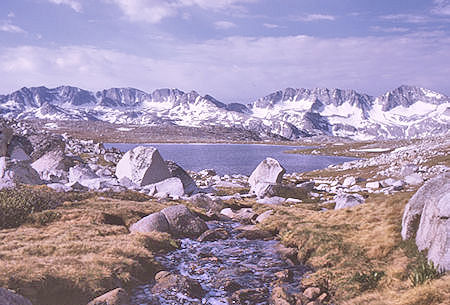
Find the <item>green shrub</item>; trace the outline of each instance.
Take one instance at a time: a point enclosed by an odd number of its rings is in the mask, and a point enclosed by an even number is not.
[[[19,226],[25,222],[30,214],[53,208],[57,206],[57,202],[51,192],[40,190],[35,190],[23,187],[19,187],[17,188],[0,190],[0,228],[11,228]]]
[[[412,282],[413,286],[416,286],[421,285],[428,281],[435,279],[436,279],[442,276],[444,272],[440,271],[438,266],[435,266],[433,262],[432,261],[428,261],[425,259],[418,263],[418,264],[412,271],[409,276],[410,281]]]
[[[29,223],[40,226],[44,226],[49,224],[60,219],[62,216],[62,214],[58,212],[50,210],[46,210],[41,212],[30,214],[27,219],[27,223]]]
[[[373,270],[372,271],[366,272],[356,272],[352,278],[352,280],[358,282],[360,286],[360,291],[364,291],[376,288],[377,285],[380,280],[385,274],[383,271],[379,271]]]

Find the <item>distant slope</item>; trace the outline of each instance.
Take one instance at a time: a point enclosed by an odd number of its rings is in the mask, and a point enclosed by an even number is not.
[[[225,104],[208,95],[202,97],[195,91],[185,93],[177,89],[159,89],[149,93],[132,88],[114,88],[93,92],[70,86],[62,86],[51,89],[44,87],[23,88],[8,95],[0,95],[0,114],[6,118],[84,121],[101,121],[118,124],[133,124],[149,126],[157,126],[162,124],[195,127],[217,126],[243,129],[263,135],[276,135],[288,139],[296,139],[307,136],[320,135],[340,136],[361,139],[412,138],[447,132],[450,128],[450,99],[446,96],[420,87],[402,86],[379,97],[374,97],[351,90],[318,88],[314,89],[295,89],[289,88],[275,92],[248,105],[237,103]]]

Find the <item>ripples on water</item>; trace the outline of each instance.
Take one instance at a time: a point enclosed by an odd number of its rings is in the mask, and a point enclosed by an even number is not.
[[[289,173],[298,172],[302,172],[325,168],[331,164],[337,164],[355,159],[346,157],[292,154],[283,153],[284,151],[305,148],[300,146],[269,145],[259,144],[123,144],[115,143],[113,144],[105,144],[105,147],[115,147],[123,151],[127,151],[139,145],[150,146],[157,148],[165,160],[173,160],[186,170],[199,171],[206,168],[213,168],[219,175],[232,174],[241,174],[249,176],[259,163],[267,157],[271,157],[277,159]]]

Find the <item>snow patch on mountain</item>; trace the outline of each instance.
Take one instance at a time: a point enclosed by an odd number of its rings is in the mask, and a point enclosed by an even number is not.
[[[292,139],[315,135],[325,135],[347,137],[360,140],[412,137],[422,137],[431,134],[448,132],[450,125],[450,99],[446,96],[428,89],[409,86],[401,86],[376,98],[351,90],[319,88],[313,89],[297,89],[289,88],[275,92],[247,105],[237,103],[225,104],[208,95],[200,96],[196,91],[186,92],[176,89],[159,89],[149,93],[133,88],[114,88],[93,92],[70,86],[62,86],[51,89],[45,87],[23,88],[8,95],[0,95],[0,114],[6,118],[29,119],[43,119],[51,121],[67,120],[102,121],[118,124],[131,124],[151,126],[168,125],[176,125],[194,127],[219,126],[241,128],[257,132],[262,135],[274,135]]]

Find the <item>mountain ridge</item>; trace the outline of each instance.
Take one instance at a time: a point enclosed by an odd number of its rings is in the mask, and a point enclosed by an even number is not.
[[[0,114],[6,118],[27,119],[102,121],[111,123],[156,126],[160,124],[169,124],[194,127],[217,126],[241,128],[267,135],[276,135],[291,140],[308,136],[323,135],[347,137],[359,140],[372,139],[409,138],[420,137],[448,131],[450,126],[450,97],[425,88],[403,85],[380,96],[376,97],[350,89],[326,88],[288,88],[274,92],[247,104],[237,103],[226,104],[209,95],[202,96],[195,91],[185,92],[175,88],[167,88],[157,89],[150,93],[134,88],[115,88],[105,89],[94,92],[71,86],[47,87],[25,87],[6,95],[0,95]]]

